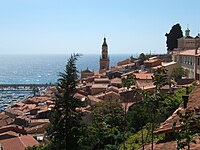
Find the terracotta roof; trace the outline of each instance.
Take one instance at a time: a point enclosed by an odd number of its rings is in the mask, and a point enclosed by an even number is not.
[[[113,91],[118,93],[119,92],[119,88],[114,86],[110,86],[106,89],[109,91]]]
[[[111,80],[111,84],[122,84],[121,78],[114,78],[112,79]]]
[[[109,82],[109,79],[107,78],[96,78],[95,77],[94,82],[100,82],[104,81],[105,83],[105,81]]]
[[[76,98],[80,98],[80,99],[88,97],[79,93],[75,93],[74,96]]]
[[[125,73],[121,76],[125,76],[133,74],[135,75],[137,79],[152,79],[153,73],[148,73],[146,72],[142,73],[144,72],[138,73],[135,72],[135,71],[132,71]]]
[[[45,132],[47,127],[48,127],[50,123],[48,122],[43,122],[45,123],[32,127],[30,127],[26,129],[28,134],[35,134],[44,133]]]
[[[15,109],[11,108],[13,109],[9,108],[3,111],[7,112],[6,113],[12,114],[18,116],[23,114],[24,113],[20,110]]]
[[[159,61],[162,61],[159,59],[148,59],[150,60],[145,60],[144,63],[151,63]]]
[[[11,131],[6,131],[8,132],[1,133],[0,136],[0,140],[11,138],[16,137],[20,136],[19,135],[18,133]]]
[[[1,114],[0,112],[0,127],[8,125],[14,122],[14,119],[10,118],[9,116],[4,113],[6,112],[2,112]]]
[[[134,75],[135,75],[137,79],[152,79],[153,74],[151,73],[134,73]]]
[[[139,88],[143,89],[144,88],[145,89],[149,87],[155,87],[152,80],[136,80],[136,84]]]
[[[28,135],[23,135],[21,136],[12,138],[1,140],[0,141],[0,142],[2,145],[4,149],[5,150],[25,150],[25,148],[30,147],[28,146],[39,145],[39,141],[38,143],[32,136]]]
[[[120,98],[120,95],[117,93],[113,91],[108,91],[110,92],[106,92],[95,95],[95,97],[102,99],[104,99],[104,97],[110,97],[114,96]]]
[[[118,69],[122,69],[123,68],[135,66],[135,63],[131,63],[127,64],[118,66],[112,66],[112,68]]]
[[[135,73],[135,69],[134,71],[127,72],[121,75],[124,76],[130,75]]]
[[[21,100],[20,102],[14,103],[15,104],[11,105],[11,109],[13,107],[21,107],[25,105]]]
[[[98,103],[98,102],[102,101],[102,100],[98,98],[91,95],[88,95],[88,100],[91,101]]]
[[[128,64],[132,63],[132,61],[136,60],[134,58],[130,59],[132,58],[127,58],[123,60],[118,62],[117,65],[120,66],[122,64]]]
[[[13,125],[6,125],[8,126],[4,126],[0,128],[0,133],[4,133],[10,131],[11,131],[22,134],[27,134],[25,129],[19,126]]]
[[[197,52],[197,54],[195,54],[196,49],[195,51],[195,49],[191,49],[189,50],[174,51],[173,54],[174,55],[180,55],[193,56],[200,56],[200,49],[197,50]]]
[[[177,122],[177,127],[179,124],[178,122],[179,118],[177,114],[177,111],[181,111],[183,113],[187,110],[185,109],[181,106],[167,119],[167,120],[160,124],[160,128],[158,128],[155,132],[155,134],[157,134],[166,132],[170,132],[172,129],[173,123],[176,122]],[[192,109],[196,108],[200,109],[200,86],[198,86],[189,96],[189,101],[188,99],[187,107],[188,109]]]
[[[116,73],[123,74],[123,72],[119,70],[109,70],[108,69],[107,73]],[[111,68],[112,69],[113,65]]]
[[[154,143],[154,150],[176,150],[177,148],[176,149],[177,145],[177,142],[175,141],[169,141],[171,142],[159,143]],[[195,139],[197,143],[195,144],[191,142],[190,146],[190,150],[199,150],[200,148],[200,141],[198,136],[196,139],[195,137]],[[151,144],[147,145],[145,145],[145,150],[151,150]],[[138,149],[141,150],[142,150],[142,148]]]
[[[108,86],[108,84],[94,84],[93,83],[92,88],[107,88]]]

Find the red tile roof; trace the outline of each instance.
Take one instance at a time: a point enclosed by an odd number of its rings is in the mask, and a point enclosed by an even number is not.
[[[12,138],[1,140],[0,141],[0,142],[2,145],[4,149],[5,150],[25,150],[25,148],[29,147],[30,145],[30,147],[35,145],[39,145],[39,142],[35,140],[32,136],[28,135],[23,135],[21,136]]]
[[[176,150],[177,144],[177,142],[175,141],[169,141],[171,142],[159,143],[154,143],[154,150]],[[191,142],[190,146],[190,150],[200,150],[200,142],[199,138],[197,138],[195,139],[197,143],[195,144]],[[151,150],[151,144],[147,145],[145,145],[145,150]],[[141,150],[142,150],[142,148],[138,149]]]
[[[122,82],[121,78],[115,78],[111,79],[111,84],[122,84]]]
[[[200,56],[200,49],[197,50],[197,54],[195,54],[195,49],[189,49],[191,50],[187,50],[175,51],[174,50],[173,55],[180,55],[193,56]]]
[[[179,121],[178,123],[179,118],[177,114],[177,110],[178,112],[179,110],[183,113],[187,110],[185,109],[181,106],[167,119],[167,120],[160,124],[160,128],[158,128],[155,132],[155,134],[165,133],[166,132],[170,132],[172,131],[172,127],[174,122],[177,122],[177,128],[179,125]],[[200,109],[200,86],[199,86],[189,95],[189,99],[187,105],[187,109],[193,109],[197,108]]]
[[[153,75],[152,73],[134,73],[134,75],[135,75],[137,79],[147,79],[151,80]]]

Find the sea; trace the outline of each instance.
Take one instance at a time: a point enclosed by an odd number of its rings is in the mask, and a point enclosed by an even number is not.
[[[71,55],[58,55],[0,55],[0,84],[52,84],[57,83],[57,79],[59,78],[59,73],[64,72],[66,64],[70,56]],[[33,90],[23,90],[8,88],[0,88],[0,111],[4,110],[10,106],[14,103],[33,96]],[[81,70],[87,69],[94,70],[94,71],[99,69],[99,63],[100,55],[90,54],[85,55],[81,55],[78,59],[76,64],[80,75]],[[118,62],[123,60],[131,56],[126,54],[122,55],[118,55],[110,55],[110,66],[115,66]],[[42,88],[38,90],[41,92],[46,89]]]
[[[51,83],[56,83],[59,76],[59,72],[64,72],[67,61],[70,55],[60,54],[55,55],[51,54],[53,55],[0,55],[0,84],[37,84],[44,83],[42,84]],[[100,55],[90,54],[84,54],[86,55],[81,55],[78,59],[77,63],[77,67],[79,72],[84,69],[88,68],[92,70],[98,70],[99,68],[99,63]],[[110,55],[110,66],[113,66],[117,64],[117,62],[134,55],[123,54],[112,54],[114,55]]]
[[[64,72],[66,64],[70,56],[71,55],[64,55],[58,55],[0,55],[0,84],[52,84],[57,83],[57,79],[59,78],[59,73]],[[1,89],[0,90],[0,111],[4,110],[12,104],[27,98],[33,96],[33,90],[22,90],[7,88]],[[87,55],[81,55],[78,59],[77,63],[77,67],[80,76],[80,71],[88,68],[95,71],[99,69],[99,63],[100,55],[89,54]],[[134,55],[128,55],[110,55],[110,65],[113,66],[118,62],[127,58]],[[46,89],[39,89],[39,92],[41,92]]]

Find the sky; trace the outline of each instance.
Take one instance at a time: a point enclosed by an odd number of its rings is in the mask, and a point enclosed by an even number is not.
[[[174,24],[181,23],[183,34],[188,25],[191,31],[191,35],[194,36],[200,32],[200,1],[198,0],[185,1],[181,0],[0,0],[0,54],[62,54],[66,53],[97,54],[101,53],[101,44],[102,46],[104,35],[107,39],[110,54],[140,54],[141,52],[148,53],[166,53],[166,40],[165,33],[168,33]]]

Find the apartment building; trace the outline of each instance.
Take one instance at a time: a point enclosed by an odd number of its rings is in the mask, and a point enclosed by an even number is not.
[[[173,51],[172,57],[173,61],[179,63],[180,66],[183,67],[183,68],[188,70],[188,78],[192,78],[196,80],[200,80],[200,49],[189,49],[189,50]]]

